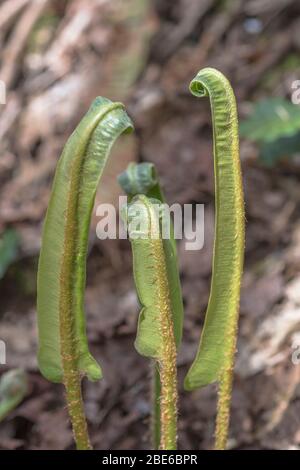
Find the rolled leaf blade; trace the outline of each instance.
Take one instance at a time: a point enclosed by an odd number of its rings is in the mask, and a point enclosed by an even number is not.
[[[232,369],[236,343],[237,327],[239,308],[241,278],[243,267],[244,245],[244,205],[239,154],[238,121],[235,97],[230,84],[221,72],[211,68],[205,68],[200,71],[190,84],[190,91],[197,97],[209,96],[211,105],[212,114],[214,145],[215,190],[215,231],[212,275],[210,295],[203,329],[198,350],[194,361],[186,376],[184,385],[186,390],[192,390],[219,381],[224,371]]]
[[[63,382],[63,375],[61,355],[62,349],[60,330],[62,318],[62,304],[67,314],[72,316],[73,328],[69,333],[73,339],[78,361],[78,369],[82,375],[87,375],[89,379],[96,380],[102,377],[101,368],[90,353],[87,342],[84,309],[84,292],[86,277],[86,261],[89,227],[97,186],[112,146],[119,135],[132,129],[132,124],[121,103],[113,103],[106,98],[98,97],[94,101],[88,112],[70,137],[66,144],[56,170],[51,196],[44,224],[38,272],[37,293],[37,300],[39,343],[38,360],[40,370],[45,377],[54,382]]]
[[[181,345],[183,322],[183,304],[177,257],[177,253],[176,242],[174,238],[174,231],[172,222],[170,219],[170,237],[162,239],[166,267],[168,280],[169,292],[173,321],[174,334],[177,348]],[[145,195],[149,198],[155,199],[159,203],[165,204],[166,200],[160,186],[158,177],[154,164],[147,162],[137,164],[132,162],[128,167],[118,178],[119,183],[128,196],[130,202],[136,195]],[[146,270],[135,270],[138,274]],[[142,239],[139,244],[144,244]]]

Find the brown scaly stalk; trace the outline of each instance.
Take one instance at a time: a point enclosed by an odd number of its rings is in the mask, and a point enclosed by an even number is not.
[[[169,288],[167,280],[167,275],[165,263],[161,261],[165,259],[161,241],[158,247],[153,249],[153,263],[157,272],[158,286],[158,298],[157,307],[160,313],[159,318],[160,329],[162,338],[161,351],[161,358],[157,360],[159,369],[160,381],[160,422],[161,431],[160,448],[164,450],[171,450],[176,449],[177,433],[177,367],[176,363],[177,355],[173,328],[171,307],[169,300]]]

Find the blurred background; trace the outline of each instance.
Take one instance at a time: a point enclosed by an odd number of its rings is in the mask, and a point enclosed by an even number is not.
[[[149,161],[156,164],[169,203],[205,203],[205,247],[198,253],[184,250],[184,243],[178,244],[185,309],[184,337],[178,360],[180,391],[179,416],[179,449],[212,448],[216,397],[215,385],[192,393],[183,392],[182,381],[196,351],[208,298],[214,223],[214,192],[211,120],[208,102],[191,97],[187,85],[200,68],[210,65],[219,69],[230,79],[237,97],[241,126],[241,154],[246,202],[247,231],[245,269],[241,305],[240,331],[233,397],[229,447],[236,449],[300,449],[300,365],[300,354],[293,356],[300,344],[300,105],[292,104],[293,82],[300,79],[300,3],[294,0],[3,0],[0,4],[0,78],[6,85],[6,104],[0,104],[0,338],[6,343],[6,364],[0,367],[1,374],[16,367],[24,368],[28,375],[28,389],[24,400],[0,425],[0,447],[4,449],[69,449],[74,447],[65,405],[63,387],[46,382],[37,370],[36,291],[36,275],[42,224],[49,199],[54,170],[65,141],[97,95],[124,102],[136,126],[134,135],[121,139],[114,149],[97,197],[97,202],[116,202],[120,192],[115,177],[132,161]],[[99,449],[149,449],[149,361],[139,356],[133,347],[138,311],[138,306],[132,278],[130,245],[126,240],[98,240],[94,231],[97,220],[94,215],[91,229],[86,305],[91,350],[103,367],[104,379],[97,383],[84,382],[85,403],[93,445]]]

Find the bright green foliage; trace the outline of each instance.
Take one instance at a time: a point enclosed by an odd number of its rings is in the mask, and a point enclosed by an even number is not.
[[[0,383],[0,422],[21,403],[27,393],[28,389],[28,382],[26,373],[21,369],[14,369],[5,373],[1,376]]]
[[[290,157],[300,152],[300,107],[282,98],[271,98],[259,102],[255,105],[252,113],[249,118],[243,121],[240,126],[241,135],[254,141],[258,144],[259,150],[259,158],[262,163],[267,166],[273,166],[279,160],[285,157]]]
[[[214,142],[215,197],[216,220],[211,288],[204,326],[197,355],[185,379],[185,389],[190,390],[221,380],[224,372],[232,370],[236,339],[238,314],[239,310],[240,288],[243,265],[244,243],[244,206],[239,156],[238,127],[236,104],[232,89],[228,81],[221,73],[214,69],[207,68],[200,71],[191,83],[190,90],[196,97],[209,96],[211,104]]]
[[[39,343],[38,361],[41,371],[45,377],[54,382],[63,382],[62,356],[65,345],[61,340],[62,324],[68,322],[64,332],[68,334],[67,342],[71,343],[80,375],[86,374],[92,381],[101,378],[101,369],[89,352],[87,343],[84,310],[84,294],[86,275],[86,262],[89,226],[97,186],[113,143],[120,134],[132,128],[132,124],[126,113],[122,104],[112,102],[107,99],[99,97],[93,103],[90,109],[68,140],[58,164],[44,226],[38,273],[38,289],[37,296]]]
[[[261,162],[266,166],[271,167],[275,165],[278,161],[284,158],[290,158],[295,155],[300,153],[300,132],[298,132],[290,136],[281,137],[271,142],[265,142],[259,145],[260,151],[259,157]]]
[[[262,100],[256,104],[250,117],[242,122],[240,126],[240,131],[241,135],[255,141],[269,142],[285,136],[291,136],[300,130],[300,107],[282,98],[271,98],[273,99]]]

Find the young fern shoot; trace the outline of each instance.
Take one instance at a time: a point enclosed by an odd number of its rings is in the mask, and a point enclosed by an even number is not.
[[[205,68],[199,72],[190,85],[191,93],[198,97],[209,96],[211,105],[214,143],[215,199],[215,232],[212,275],[210,295],[199,347],[196,357],[185,379],[185,390],[193,390],[214,382],[219,382],[215,440],[215,449],[225,449],[228,436],[235,350],[236,346],[241,280],[243,268],[244,246],[244,204],[241,173],[239,154],[238,121],[235,97],[230,84],[223,74],[213,68]]]
[[[133,255],[133,268],[136,287],[142,308],[139,318],[137,335],[135,343],[135,347],[140,354],[155,359],[158,367],[160,380],[160,448],[164,450],[171,450],[176,449],[177,430],[177,384],[176,361],[176,348],[167,274],[163,244],[161,237],[158,209],[158,202],[143,195],[134,196],[127,210],[127,220]]]
[[[108,158],[110,149],[119,135],[132,129],[132,124],[121,103],[113,103],[108,99],[97,97],[88,112],[68,140],[58,164],[44,225],[38,271],[37,300],[39,343],[38,361],[41,372],[49,381],[65,383],[67,403],[77,449],[91,449],[88,434],[81,392],[81,379],[85,374],[91,380],[99,380],[102,375],[101,368],[89,352],[86,332],[84,310],[84,295],[86,276],[86,263],[89,227],[97,186]]]
[[[14,369],[5,373],[1,376],[0,383],[0,423],[7,416],[19,405],[26,395],[28,391],[28,381],[27,376],[24,370],[20,369]]]
[[[176,247],[173,235],[173,227],[170,227],[171,239],[162,239],[162,220],[158,212],[165,210],[162,203],[164,199],[159,186],[153,165],[144,163],[139,165],[131,164],[126,172],[120,176],[119,181],[129,196],[130,200],[127,210],[127,220],[133,255],[133,266],[135,282],[142,309],[140,313],[137,336],[135,343],[135,347],[140,354],[154,359],[153,413],[152,420],[153,443],[155,448],[159,447],[164,450],[176,449],[177,431],[177,386],[176,347],[180,345],[182,330],[183,310],[180,283],[177,265]],[[159,199],[152,199],[155,195]]]
[[[158,201],[165,217],[162,219],[165,223],[164,229],[166,236],[162,238],[165,256],[170,294],[170,300],[172,308],[173,323],[176,345],[178,349],[180,345],[182,337],[183,319],[183,304],[177,257],[177,249],[174,234],[173,224],[167,206],[165,197],[161,188],[156,170],[154,164],[147,162],[137,164],[135,163],[130,163],[127,168],[118,178],[119,184],[127,195],[130,203],[134,196],[143,195]]]

